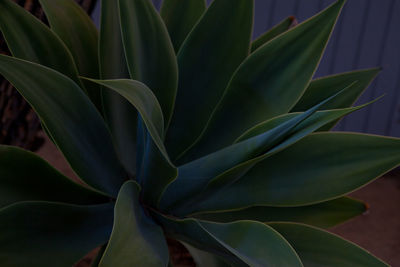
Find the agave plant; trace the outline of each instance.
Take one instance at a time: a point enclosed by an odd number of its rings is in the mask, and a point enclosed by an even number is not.
[[[250,0],[216,0],[207,8],[204,0],[165,0],[159,14],[149,0],[102,0],[100,33],[83,10],[71,0],[40,0],[50,24],[50,29],[10,0],[0,0],[0,28],[14,57],[0,55],[0,73],[14,85],[36,111],[48,136],[63,154],[81,181],[77,182],[68,179],[35,154],[10,146],[0,146],[0,266],[5,267],[22,267],[71,266],[95,247],[103,246],[92,266],[166,266],[170,264],[165,236],[183,242],[199,266],[383,266],[387,265],[359,247],[323,230],[365,212],[365,203],[344,196],[400,164],[400,139],[329,131],[340,118],[365,106],[351,106],[378,73],[379,69],[360,70],[311,80],[344,2],[339,0],[317,15],[294,27],[290,17],[251,43],[254,3]]]

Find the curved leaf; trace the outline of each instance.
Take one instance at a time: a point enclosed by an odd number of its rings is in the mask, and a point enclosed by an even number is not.
[[[296,25],[297,25],[297,21],[294,16],[290,16],[282,21],[278,24],[260,36],[255,40],[252,43],[251,48],[251,52],[253,52],[263,45],[279,35],[285,32]]]
[[[174,105],[177,87],[178,77],[178,69],[174,50],[166,28],[160,16],[150,1],[146,0],[119,0],[121,27],[126,58],[131,78],[143,82],[153,91],[157,98],[164,114],[165,126],[167,127],[171,117]]]
[[[305,91],[303,95],[292,109],[291,112],[297,112],[306,110],[325,99],[331,95],[338,92],[350,84],[352,84],[348,90],[330,102],[320,108],[321,109],[334,109],[350,107],[368,86],[380,71],[379,67],[371,69],[361,70],[338,74],[320,78],[313,80]]]
[[[140,170],[138,179],[143,188],[143,194],[149,205],[157,206],[158,201],[162,193],[167,185],[176,178],[177,172],[176,168],[170,160],[162,140],[164,133],[164,121],[162,112],[156,98],[150,89],[141,82],[132,80],[90,80],[104,86],[117,92],[127,99],[139,112],[143,121],[146,126],[151,138],[146,138],[143,149],[146,153],[144,160],[147,167]]]
[[[176,158],[196,140],[205,126],[211,114],[221,97],[231,77],[235,70],[248,54],[249,50],[253,16],[253,0],[214,0],[207,10],[185,40],[178,54],[179,76],[179,84],[174,113],[167,135],[166,144],[172,159]],[[215,27],[221,23],[225,27]]]
[[[225,262],[222,258],[217,256],[217,255],[204,251],[198,249],[183,242],[181,242],[189,252],[193,259],[197,267],[231,267],[231,265]]]
[[[240,142],[199,159],[191,162],[179,167],[179,177],[166,189],[162,202],[162,209],[168,209],[174,208],[174,212],[182,212],[187,213],[186,208],[192,209],[200,199],[205,198],[235,181],[243,175],[257,163],[292,144],[326,124],[344,115],[362,107],[358,107],[346,109],[321,112],[317,114],[313,114],[318,108],[337,96],[339,92],[312,108],[306,112],[298,114],[288,114],[272,119],[253,128],[240,137]],[[186,199],[191,196],[190,202]],[[197,197],[192,197],[197,193]]]
[[[0,208],[7,206],[16,202],[35,200],[45,201],[64,202],[75,204],[91,204],[104,203],[108,201],[107,197],[95,191],[77,184],[68,178],[64,176],[50,165],[44,160],[32,153],[16,147],[0,145]]]
[[[193,210],[202,211],[234,209],[260,205],[275,206],[283,207],[308,205],[333,199],[351,192],[371,181],[400,164],[400,139],[352,133],[332,133],[326,132],[311,134],[295,144],[276,154],[260,162],[235,183],[223,189],[197,205]]]
[[[168,248],[161,228],[149,217],[145,213],[139,203],[139,199],[140,187],[133,181],[128,181],[122,187],[117,199],[115,207],[114,224],[110,239],[99,265],[100,267],[119,266],[144,266],[152,267],[167,266],[169,259]]]
[[[388,265],[358,246],[335,235],[319,229],[301,224],[281,223],[271,223],[270,226],[272,227],[285,237],[297,252],[299,255],[305,266],[315,266],[334,267],[338,266],[345,267],[380,267],[378,266],[386,267]]]
[[[250,55],[240,66],[232,78],[221,101],[215,110],[199,142],[195,145],[182,162],[187,162],[221,148],[233,142],[241,133],[259,123],[273,117],[289,112],[306,89],[316,69],[341,9],[345,0],[339,0],[324,11],[272,40]]]
[[[117,151],[122,163],[132,177],[136,171],[136,156],[137,146],[136,142],[137,136],[137,111],[126,99],[117,93],[108,89],[102,90],[102,99],[104,118],[110,130]],[[102,79],[116,79],[129,78],[129,74],[128,70],[122,42],[122,38],[120,28],[120,23],[118,1],[101,0],[101,14],[100,37],[99,49],[100,75]]]
[[[303,265],[294,249],[290,245],[279,233],[269,226],[258,222],[248,221],[239,221],[225,224],[206,222],[200,222],[201,226],[225,247],[243,261],[250,266],[303,266]]]
[[[231,222],[241,220],[250,220],[262,222],[284,221],[291,222],[298,222],[325,228],[333,227],[365,212],[367,208],[366,204],[360,201],[346,197],[342,197],[337,199],[324,202],[317,204],[307,206],[295,207],[279,207],[257,206],[236,210],[214,210],[207,213],[203,213],[190,215],[200,219],[218,222]]]
[[[49,67],[62,73],[72,79],[77,83],[80,84],[77,71],[72,56],[62,41],[43,23],[23,8],[12,1],[8,0],[0,0],[0,10],[2,10],[0,18],[0,28],[3,35],[13,56]]]
[[[54,267],[55,264],[60,267],[70,267],[93,249],[104,243],[108,240],[111,231],[113,218],[113,203],[93,206],[80,206],[46,202],[24,202],[9,206],[0,210],[0,261],[2,267],[30,267],[34,266],[49,267]]]
[[[183,42],[196,23],[206,10],[206,0],[193,0],[189,1],[173,0],[164,0],[161,7],[160,13],[167,28],[173,45],[176,53],[177,53]]]
[[[75,1],[67,0],[39,0],[45,13],[53,32],[59,36],[60,38],[68,48],[72,55],[79,73],[82,76],[98,79],[99,77],[98,44],[98,31],[91,19],[87,14]],[[89,96],[99,110],[102,111],[101,102],[100,88],[90,83],[86,83],[84,84]]]
[[[79,177],[89,185],[110,195],[116,195],[120,187],[127,176],[121,166],[115,153],[109,132],[100,115],[87,97],[73,81],[58,72],[37,64],[2,55],[0,55],[0,72],[7,80],[11,82],[32,106],[44,122],[56,144]]]

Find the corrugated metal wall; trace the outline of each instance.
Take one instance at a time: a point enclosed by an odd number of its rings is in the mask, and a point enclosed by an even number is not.
[[[379,66],[383,67],[383,71],[360,99],[358,103],[365,103],[385,93],[386,95],[382,100],[362,110],[348,116],[335,128],[344,131],[354,131],[395,136],[400,136],[400,0],[348,0],[344,8],[319,69],[316,73],[316,77],[363,68]],[[254,37],[256,37],[275,24],[290,15],[295,15],[299,22],[304,20],[318,12],[334,2],[333,0],[255,0],[256,5],[255,12],[255,22]],[[159,7],[162,0],[153,0],[154,4]]]

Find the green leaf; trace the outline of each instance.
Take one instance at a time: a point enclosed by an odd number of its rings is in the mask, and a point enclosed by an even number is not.
[[[197,211],[224,210],[263,205],[281,207],[308,205],[325,201],[342,196],[359,188],[392,169],[400,164],[400,139],[352,133],[333,133],[326,132],[311,134],[295,144],[276,154],[260,162],[237,181],[214,194],[192,209]]]
[[[178,81],[178,70],[175,53],[165,25],[151,2],[147,0],[119,0],[121,28],[126,57],[131,78],[143,82],[153,91],[157,98],[164,114],[165,126],[168,126],[173,111]]]
[[[252,42],[251,48],[251,52],[253,52],[263,45],[279,35],[285,32],[296,25],[297,25],[297,22],[294,16],[290,16],[282,21],[278,24],[257,38],[257,39]]]
[[[193,259],[197,267],[230,267],[231,265],[227,263],[220,257],[214,254],[204,251],[198,249],[183,242],[181,242],[189,252]]]
[[[98,31],[91,19],[87,14],[75,1],[67,0],[39,0],[45,13],[53,32],[59,36],[71,53],[76,64],[79,74],[86,77],[98,79],[99,77],[98,44]],[[90,83],[84,83],[84,84],[89,96],[99,110],[102,111],[101,102],[100,88]]]
[[[303,122],[299,123],[293,131],[294,132],[311,127],[315,130],[317,129],[320,130],[331,123],[348,114],[361,109],[377,101],[382,97],[377,98],[377,99],[365,104],[359,106],[348,108],[328,110],[323,110],[316,112]],[[295,117],[300,113],[297,112],[295,113],[290,113],[279,116],[268,120],[259,124],[248,130],[235,140],[235,143],[251,138],[280,125],[290,120]],[[326,104],[322,104],[317,108],[319,109]],[[347,87],[352,89],[352,86]]]
[[[244,262],[250,266],[303,266],[296,252],[282,236],[272,228],[262,223],[250,221],[240,221],[224,224],[206,222],[201,222],[201,226],[225,247]]]
[[[226,87],[237,66],[248,56],[249,51],[253,17],[253,0],[214,0],[207,10],[185,40],[178,53],[179,79],[179,84],[174,114],[167,134],[166,145],[172,159],[176,158],[196,140],[205,126],[213,110],[221,98]],[[215,25],[225,25],[219,28]]]
[[[283,223],[271,223],[270,226],[272,227],[285,237],[298,253],[305,266],[310,267],[315,266],[334,267],[338,266],[345,267],[369,267],[388,266],[388,265],[358,246],[335,235],[319,229],[301,224]]]
[[[115,153],[109,132],[100,115],[88,98],[73,81],[60,73],[37,64],[6,56],[0,55],[0,72],[7,80],[11,82],[31,105],[44,122],[56,144],[79,177],[90,186],[111,195],[117,195],[119,189],[127,175],[122,168]]]
[[[326,124],[344,115],[362,107],[360,107],[322,112],[312,115],[320,107],[341,93],[341,91],[315,106],[306,112],[298,114],[287,114],[283,116],[272,119],[251,129],[242,136],[239,142],[204,157],[179,167],[179,176],[166,191],[162,201],[162,208],[169,210],[175,207],[180,207],[173,212],[182,212],[186,213],[185,207],[190,209],[195,206],[199,199],[204,198],[239,178],[257,163],[292,144]],[[195,194],[202,193],[193,198]],[[186,200],[191,197],[190,201]]]
[[[160,12],[161,16],[163,19],[167,28],[173,45],[176,53],[177,53],[179,49],[189,33],[193,28],[205,11],[206,9],[206,0],[193,0],[189,1],[173,0],[164,0]]]
[[[351,106],[368,86],[380,71],[379,67],[378,68],[369,69],[350,72],[319,78],[312,81],[296,105],[292,108],[291,112],[297,112],[306,110],[325,99],[329,96],[340,91],[346,86],[353,83],[351,87],[344,93],[320,108],[321,109],[331,109],[346,108]]]
[[[75,204],[94,204],[107,202],[108,198],[102,194],[76,183],[64,176],[45,161],[31,152],[16,147],[0,145],[0,208],[7,206],[16,202],[34,200],[64,202]]]
[[[156,206],[160,197],[166,186],[176,178],[177,173],[177,169],[170,160],[162,140],[164,133],[164,121],[162,112],[155,96],[149,88],[141,82],[132,80],[90,80],[101,85],[102,85],[119,93],[131,103],[138,111],[151,137],[145,139],[145,146],[146,156],[144,160],[147,165],[139,174],[138,178],[143,188],[143,193],[146,200],[148,200],[148,204]]]
[[[128,181],[122,187],[117,199],[115,207],[114,224],[110,239],[99,265],[100,267],[119,266],[141,266],[152,267],[167,266],[169,261],[168,248],[161,227],[156,224],[151,218],[147,216],[139,203],[139,199],[140,189],[137,183],[133,181]]]
[[[272,40],[250,55],[240,66],[232,78],[223,98],[215,110],[199,142],[195,145],[182,162],[188,162],[230,144],[243,132],[261,122],[279,115],[289,112],[306,89],[317,67],[343,4],[345,0],[340,0],[317,15]]]
[[[108,240],[111,231],[113,218],[113,204],[107,204],[91,206],[80,206],[57,203],[45,202],[22,202],[7,207],[0,210],[0,261],[2,267],[30,267],[34,266],[47,267],[70,267],[93,249],[104,243]]]
[[[120,159],[125,168],[132,177],[136,171],[136,156],[137,146],[136,142],[137,124],[137,111],[126,99],[117,93],[108,89],[102,90],[103,109],[104,117],[112,135],[114,143]],[[126,63],[120,28],[120,23],[118,1],[101,0],[101,17],[99,54],[100,68],[100,75],[102,79],[116,79],[129,78],[129,74]]]
[[[325,228],[333,227],[365,212],[368,207],[363,202],[347,197],[343,197],[336,199],[312,205],[297,207],[279,207],[257,206],[236,210],[213,210],[208,213],[203,213],[191,215],[196,218],[210,221],[226,223],[241,220],[250,220],[262,222],[284,221],[291,222],[298,222]]]
[[[9,0],[0,0],[0,10],[2,10],[0,18],[0,28],[11,52],[15,57],[41,64],[56,70],[73,79],[76,83],[80,84],[77,71],[72,56],[62,41],[43,23],[17,4]]]

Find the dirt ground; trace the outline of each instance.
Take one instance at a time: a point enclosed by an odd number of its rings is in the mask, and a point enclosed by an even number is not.
[[[400,171],[398,170],[390,173],[359,190],[350,195],[364,201],[370,206],[368,212],[341,225],[334,227],[331,231],[361,246],[394,267],[400,267],[400,214],[399,210],[400,204]],[[47,141],[38,153],[64,174],[70,177],[74,177],[73,173],[61,154],[55,148],[51,142]],[[78,267],[88,266],[85,264]]]

